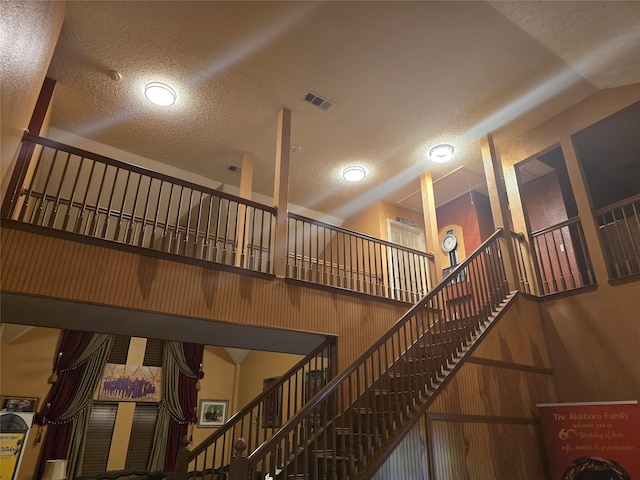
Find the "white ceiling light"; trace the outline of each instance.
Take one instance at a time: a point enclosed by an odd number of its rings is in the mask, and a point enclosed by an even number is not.
[[[356,182],[360,181],[364,179],[366,175],[366,171],[363,167],[359,166],[352,166],[345,168],[342,172],[343,178],[348,181],[352,182]]]
[[[439,163],[444,163],[449,161],[453,156],[454,151],[454,147],[450,145],[446,144],[441,144],[434,147],[430,149],[429,154],[430,159],[434,162]]]
[[[165,84],[157,82],[153,82],[146,85],[145,90],[145,95],[148,100],[157,105],[162,106],[169,106],[174,104],[177,97],[176,92],[172,88]]]

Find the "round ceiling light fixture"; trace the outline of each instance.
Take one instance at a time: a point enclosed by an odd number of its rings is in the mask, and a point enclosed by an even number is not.
[[[448,144],[442,144],[433,147],[429,151],[429,158],[433,161],[437,163],[444,163],[449,161],[453,156],[454,151],[454,147]]]
[[[366,171],[363,167],[359,166],[351,166],[346,168],[342,171],[342,175],[344,179],[350,182],[356,182],[360,181],[364,179],[366,175]]]
[[[160,106],[170,106],[175,103],[177,96],[175,91],[168,85],[158,82],[153,82],[145,85],[145,97],[151,102]]]

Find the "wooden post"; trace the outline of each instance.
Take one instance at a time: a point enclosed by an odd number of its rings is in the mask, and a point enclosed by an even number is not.
[[[491,134],[487,134],[487,136],[481,139],[481,148],[493,219],[495,228],[502,227],[504,232],[500,242],[503,261],[508,284],[510,290],[519,289],[518,273],[513,250],[510,232],[510,215],[507,202],[506,189],[502,166],[495,149],[493,138]]]
[[[277,211],[272,230],[273,258],[274,272],[277,277],[284,278],[286,275],[286,261],[288,210],[288,193],[291,127],[291,111],[285,108],[279,112],[274,187],[274,201]]]
[[[248,253],[247,250],[249,240],[246,234],[252,230],[248,228],[248,219],[245,218],[247,210],[247,206],[241,203],[238,207],[238,213],[236,221],[236,236],[238,243],[236,246],[236,253],[234,261],[234,265],[238,267],[247,267],[248,260],[246,257]],[[245,152],[242,159],[241,175],[239,193],[240,198],[251,200],[252,191],[252,182],[254,158],[253,154]]]
[[[234,443],[234,452],[230,467],[230,474],[229,476],[230,480],[247,480],[248,476],[248,459],[245,452],[247,448],[247,442],[242,438],[238,438]]]
[[[431,249],[434,258],[433,260],[435,267],[435,276],[431,275],[429,289],[432,289],[442,278],[442,268],[440,256],[438,253],[439,243],[437,219],[432,176],[431,172],[425,172],[420,177],[421,194],[427,246],[427,250]]]
[[[27,145],[22,143],[18,155],[5,195],[2,205],[0,215],[4,218],[10,218],[16,209],[22,188],[28,173],[35,147],[33,144]],[[28,127],[28,132],[35,135],[40,135],[52,98],[55,89],[56,81],[46,76],[45,78]]]
[[[178,451],[176,460],[175,471],[173,476],[174,480],[186,480],[188,472],[189,457],[190,455],[189,445],[190,441],[188,436],[186,434],[182,439],[180,443],[180,447]]]

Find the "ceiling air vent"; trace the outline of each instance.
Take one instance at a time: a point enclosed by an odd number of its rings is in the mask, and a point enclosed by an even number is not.
[[[312,93],[307,93],[304,98],[305,101],[314,105],[326,111],[334,104],[330,101],[320,97]]]
[[[236,172],[237,171],[241,168],[235,165],[232,164],[228,166],[228,170],[232,172]]]

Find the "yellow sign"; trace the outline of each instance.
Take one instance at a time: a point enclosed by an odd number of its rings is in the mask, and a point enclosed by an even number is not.
[[[21,432],[13,433],[5,432],[0,434],[0,480],[11,480],[13,477],[16,470],[25,439],[25,432]]]

